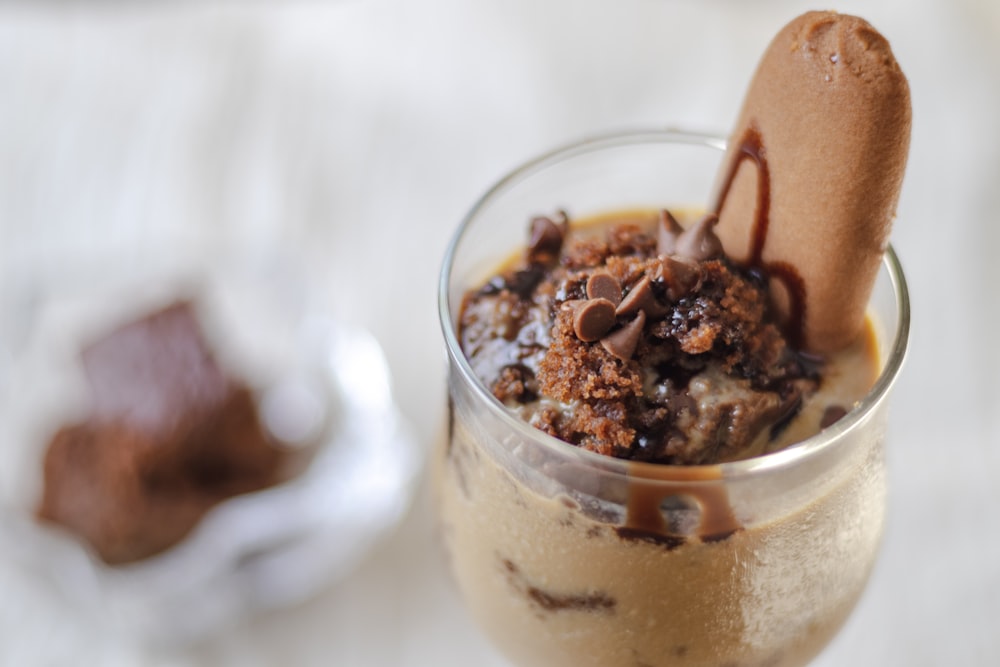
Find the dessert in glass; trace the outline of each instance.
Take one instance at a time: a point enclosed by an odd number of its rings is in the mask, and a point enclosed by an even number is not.
[[[512,663],[524,666],[803,665],[813,658],[841,627],[863,591],[877,554],[884,521],[886,403],[906,352],[910,311],[904,277],[886,237],[898,194],[909,131],[908,105],[892,141],[877,149],[894,164],[826,178],[827,193],[806,190],[795,152],[795,121],[774,129],[774,109],[759,109],[760,90],[753,88],[731,140],[670,130],[623,132],[579,142],[532,160],[503,179],[474,206],[449,247],[441,277],[439,303],[449,362],[449,434],[433,463],[442,537],[458,589],[479,625]],[[791,34],[808,47],[845,31],[870,39],[869,26],[852,17],[813,13],[796,20],[776,40]],[[856,222],[858,193],[838,186],[838,179],[867,178],[868,220]],[[803,228],[802,217],[831,196],[845,198],[821,225]],[[884,138],[884,128],[843,153],[869,151]],[[847,48],[835,66],[861,57]]]

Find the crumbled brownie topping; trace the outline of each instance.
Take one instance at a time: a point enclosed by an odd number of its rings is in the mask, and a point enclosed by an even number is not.
[[[665,210],[653,230],[628,222],[609,223],[602,234],[570,233],[567,217],[536,218],[531,223],[529,244],[522,260],[466,296],[460,320],[460,341],[475,371],[497,398],[538,428],[568,442],[610,456],[668,463],[707,463],[744,457],[786,423],[818,384],[819,372],[790,347],[779,328],[769,320],[767,281],[728,262],[712,229],[718,220],[706,215],[685,229]]]

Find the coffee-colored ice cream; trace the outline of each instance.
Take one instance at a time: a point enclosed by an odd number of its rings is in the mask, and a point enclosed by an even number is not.
[[[803,488],[784,493],[772,488],[773,514],[740,506],[741,529],[720,540],[654,536],[622,528],[621,506],[566,486],[540,479],[512,456],[483,445],[476,428],[458,420],[452,433],[450,450],[436,461],[443,536],[453,575],[469,609],[485,633],[518,667],[649,667],[680,666],[787,667],[803,665],[820,651],[844,622],[866,583],[883,526],[884,486],[876,432],[850,447],[849,455],[826,468],[821,481],[808,491],[815,501],[792,500]],[[648,490],[674,504],[678,521],[683,521],[682,490],[720,494],[722,488],[704,480],[681,490],[649,483]],[[728,493],[753,495],[754,489],[737,487]],[[570,475],[571,464],[551,461]],[[631,492],[641,493],[642,483],[637,482]]]
[[[723,281],[737,314],[716,321],[696,298],[660,310],[638,267],[658,266],[662,259],[633,254],[653,241],[657,217],[625,214],[601,225],[606,243],[584,222],[579,243],[570,231],[565,263],[588,262],[615,246],[623,253],[579,274],[553,269],[557,282],[548,284],[519,264],[467,298],[462,339],[483,382],[526,422],[604,458],[624,457],[620,470],[629,481],[596,474],[584,463],[522,445],[509,451],[478,432],[492,430],[486,414],[477,425],[466,419],[453,419],[448,448],[436,462],[443,533],[454,573],[469,606],[487,632],[518,664],[551,667],[662,665],[801,665],[817,653],[844,621],[864,586],[881,531],[884,488],[876,432],[846,448],[847,454],[822,464],[822,479],[797,482],[786,495],[777,479],[760,506],[745,500],[760,491],[723,481],[719,467],[640,463],[635,460],[696,463],[743,457],[799,441],[839,418],[867,392],[878,370],[873,336],[864,335],[822,363],[822,382],[793,355],[769,349],[761,374],[745,380],[752,361],[740,360],[740,373],[726,374],[723,360],[704,350],[686,358],[682,349],[657,350],[656,332],[668,321],[679,327],[679,344],[702,350],[708,328],[719,327],[719,339],[744,331],[757,307],[752,289],[713,260],[676,267],[666,289],[684,283],[683,269],[700,283]],[[664,356],[685,369],[631,374],[628,365]],[[748,333],[748,347],[758,349],[774,332],[766,327]],[[651,401],[620,397],[640,387],[654,394]],[[539,294],[548,292],[555,298],[591,294],[550,306]],[[619,276],[633,274],[619,302]],[[685,327],[689,318],[699,318],[705,332]],[[528,302],[515,291],[531,292],[540,302]],[[556,311],[549,334],[545,315]]]

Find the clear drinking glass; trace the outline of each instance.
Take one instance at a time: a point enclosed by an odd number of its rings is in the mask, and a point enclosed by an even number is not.
[[[450,435],[433,463],[441,529],[454,578],[469,609],[492,641],[515,665],[541,667],[698,665],[789,666],[806,664],[830,641],[856,604],[875,561],[883,528],[886,494],[884,450],[887,399],[906,352],[910,308],[903,274],[892,249],[887,252],[868,308],[879,346],[879,377],[869,392],[847,415],[822,432],[784,450],[744,461],[704,466],[669,466],[618,460],[582,450],[538,431],[504,408],[475,376],[458,343],[455,326],[464,291],[477,286],[523,243],[530,217],[562,208],[579,217],[620,209],[704,206],[724,151],[723,139],[674,131],[640,131],[605,136],[564,147],[521,166],[488,191],[466,217],[448,249],[440,282],[439,307],[449,362]],[[638,512],[663,523],[662,537],[629,532]]]

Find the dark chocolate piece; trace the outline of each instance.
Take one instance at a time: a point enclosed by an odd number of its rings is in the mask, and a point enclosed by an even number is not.
[[[616,526],[615,531],[621,539],[632,541],[642,541],[661,545],[668,550],[673,550],[682,546],[688,542],[687,538],[682,536],[670,535],[658,532],[624,526]]]
[[[564,594],[548,591],[530,583],[517,565],[509,559],[502,559],[501,563],[511,586],[516,590],[527,596],[529,600],[546,612],[569,611],[583,611],[613,613],[617,605],[616,599],[601,591],[571,594]]]

